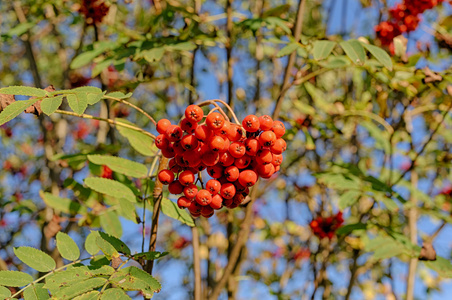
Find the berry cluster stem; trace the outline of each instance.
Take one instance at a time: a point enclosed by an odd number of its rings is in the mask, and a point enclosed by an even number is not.
[[[147,113],[142,109],[135,105],[123,99],[121,99],[109,96],[105,96],[102,98],[113,100],[124,104],[133,108],[141,113],[145,116],[156,126],[157,122]]]

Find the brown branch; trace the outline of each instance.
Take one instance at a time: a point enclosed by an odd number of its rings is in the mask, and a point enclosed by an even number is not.
[[[118,98],[114,97],[107,96],[103,96],[103,98],[112,100],[117,101],[121,103],[131,107],[138,111],[148,118],[156,127],[157,123],[154,119],[154,118],[149,115],[149,114],[139,107],[123,99]]]
[[[291,71],[294,65],[296,57],[296,52],[293,52],[289,57],[286,67],[283,81],[280,92],[277,98],[273,115],[273,119],[277,119],[280,113],[281,108],[284,96],[287,90],[290,85],[289,81],[291,76]],[[299,2],[294,31],[293,33],[295,42],[299,41],[301,36],[303,23],[304,11],[306,0],[300,0]]]
[[[359,250],[355,249],[353,251],[353,262],[351,267],[350,268],[351,275],[349,284],[347,290],[346,297],[345,295],[345,300],[347,300],[350,298],[353,287],[357,276],[357,272],[358,266],[357,261],[359,257]]]
[[[149,249],[150,252],[155,251],[156,247],[157,236],[158,228],[158,224],[161,202],[163,198],[163,184],[156,178],[155,186],[153,192],[153,203],[154,201],[153,212],[151,230],[151,234],[150,238]],[[163,156],[160,159],[158,171],[159,172],[167,167],[168,159]],[[145,271],[152,275],[154,260],[148,260],[145,267]]]
[[[408,216],[408,221],[410,240],[412,244],[417,244],[417,198],[411,192],[410,201],[413,206],[409,209]],[[414,300],[414,292],[415,278],[418,261],[418,258],[410,258],[409,265],[407,280],[406,291],[406,300]],[[418,184],[418,178],[417,173],[411,173],[411,184],[412,188],[416,188]]]
[[[226,12],[227,18],[226,29],[227,41],[225,46],[227,58],[227,83],[228,99],[228,103],[233,110],[234,106],[233,95],[233,78],[232,55],[232,39],[233,19],[232,21],[233,10],[232,8],[233,0],[226,0]]]
[[[197,226],[193,226],[195,227],[192,227],[192,237],[193,255],[193,259],[194,281],[194,300],[201,300],[202,296],[201,279],[201,275],[200,252],[200,241],[199,232]]]
[[[237,241],[232,250],[227,264],[225,268],[222,276],[215,286],[210,294],[209,299],[214,300],[218,298],[221,292],[225,286],[235,267],[238,260],[243,247],[247,241],[250,230],[252,223],[253,215],[253,211],[252,207],[257,195],[258,187],[257,189],[258,181],[252,190],[251,195],[251,200],[247,207],[245,211],[245,216],[241,223],[241,226],[237,240]]]

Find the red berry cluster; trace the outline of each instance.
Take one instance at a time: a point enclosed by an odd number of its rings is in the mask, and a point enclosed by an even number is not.
[[[103,18],[107,15],[109,11],[109,6],[103,1],[105,0],[82,0],[81,6],[80,7],[79,12],[84,15],[86,20],[87,24],[100,23],[101,23]]]
[[[402,33],[414,31],[417,28],[420,21],[420,16],[424,11],[432,8],[446,1],[444,0],[405,0],[389,11],[390,15],[390,20],[381,22],[375,28],[377,35],[383,45],[391,45],[394,38]]]
[[[101,172],[101,176],[102,178],[113,179],[113,172],[108,166],[104,165],[102,165]]]
[[[285,125],[279,121],[273,121],[269,115],[258,117],[249,114],[242,122],[242,126],[231,123],[224,118],[222,114],[215,112],[208,113],[204,123],[199,124],[204,118],[203,110],[198,105],[189,105],[185,111],[185,118],[181,120],[180,125],[172,125],[168,119],[162,119],[157,124],[157,130],[159,134],[155,140],[155,144],[161,151],[163,156],[169,158],[169,168],[159,172],[158,179],[167,186],[171,194],[183,194],[177,201],[179,208],[187,208],[193,217],[197,217],[201,215],[208,218],[214,214],[214,210],[224,207],[234,208],[241,204],[249,193],[249,188],[255,184],[259,176],[263,178],[269,178],[280,169],[283,158],[282,154],[286,148],[286,143],[282,138],[285,132]],[[211,178],[200,190],[196,184],[196,176],[205,169]]]
[[[340,228],[343,223],[343,219],[342,212],[338,212],[336,215],[324,218],[324,217],[319,216],[310,223],[310,227],[315,235],[322,239],[326,237],[332,239],[337,229]]]

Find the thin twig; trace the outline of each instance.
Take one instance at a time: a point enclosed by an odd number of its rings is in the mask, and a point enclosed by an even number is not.
[[[147,113],[142,109],[135,105],[123,99],[112,97],[105,95],[107,96],[103,96],[103,98],[112,100],[117,101],[133,108],[138,111],[144,115],[156,126],[157,122]]]
[[[107,119],[93,116],[92,115],[82,114],[80,115],[76,113],[67,111],[60,110],[56,110],[55,113],[57,113],[74,116],[86,119],[92,119],[101,121],[106,122],[110,124],[127,128],[137,131],[138,131],[154,139],[156,138],[154,135],[138,127],[124,123],[116,121],[111,119]]]
[[[289,57],[286,67],[283,81],[281,91],[278,96],[276,101],[275,108],[273,114],[273,119],[277,119],[279,115],[282,105],[282,101],[287,90],[289,85],[289,80],[291,76],[291,71],[294,65],[296,57],[296,52],[293,52]],[[294,31],[293,33],[295,42],[299,41],[301,36],[303,24],[304,8],[305,8],[306,0],[300,0],[298,6],[297,16],[296,17]]]
[[[227,38],[225,47],[227,59],[226,58],[227,67],[227,83],[228,99],[228,103],[232,109],[234,108],[233,85],[233,78],[232,55],[232,40],[233,18],[232,20],[233,15],[233,11],[232,7],[233,3],[233,0],[226,0],[226,13],[227,17],[226,26],[226,34]]]
[[[202,291],[201,284],[201,274],[200,251],[200,243],[199,232],[197,226],[191,227],[192,231],[192,237],[193,255],[193,259],[194,281],[194,300],[201,300]]]

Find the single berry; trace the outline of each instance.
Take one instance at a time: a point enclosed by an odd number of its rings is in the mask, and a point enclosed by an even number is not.
[[[251,157],[245,154],[244,156],[235,159],[234,164],[237,168],[242,169],[243,169],[249,166],[251,161]]]
[[[241,195],[243,194],[237,193],[233,198],[233,202],[238,205],[242,204],[245,199],[245,196]]]
[[[177,195],[182,193],[184,188],[180,182],[176,180],[175,180],[168,185],[168,189],[171,194]]]
[[[202,120],[202,119],[204,115],[203,111],[200,106],[194,105],[190,105],[186,108],[185,113],[185,117],[191,121],[196,123]]]
[[[228,166],[224,171],[224,175],[226,176],[227,180],[231,182],[236,181],[239,177],[240,172],[238,168],[239,167],[233,166]]]
[[[161,170],[158,174],[158,178],[161,183],[162,181],[162,184],[167,185],[174,181],[174,174],[172,171],[165,169],[163,170]]]
[[[219,136],[212,136],[207,142],[207,143],[212,151],[217,152],[223,149],[224,147],[225,142],[223,138]]]
[[[223,167],[221,165],[215,164],[217,165],[207,167],[207,172],[211,177],[216,179],[220,178],[223,174]]]
[[[197,127],[194,132],[196,138],[200,141],[205,142],[213,135],[213,131],[208,127],[206,125],[202,125]]]
[[[195,136],[194,136],[190,134],[188,135],[183,136],[180,142],[181,146],[186,150],[190,150],[195,149],[198,147],[198,143],[199,143]]]
[[[262,165],[258,165],[257,169],[256,170],[261,177],[264,178],[270,178],[276,171],[276,170],[273,164],[269,163],[269,164]]]
[[[271,150],[263,149],[259,151],[258,152],[256,156],[256,162],[260,165],[270,164],[272,162],[273,158],[273,154],[269,151]]]
[[[203,189],[199,191],[196,196],[195,199],[197,203],[203,206],[209,205],[210,204],[212,200],[212,196],[209,191]]]
[[[260,126],[259,119],[254,115],[248,115],[247,118],[246,116],[242,122],[242,124],[243,128],[248,132],[254,132],[258,131]]]
[[[273,126],[271,130],[275,133],[277,138],[281,138],[285,133],[285,127],[283,123],[279,121],[274,121]]]
[[[238,179],[238,182],[244,187],[248,187],[253,186],[256,182],[258,178],[258,177],[255,171],[251,170],[245,170],[241,172]]]
[[[239,141],[243,136],[242,128],[239,125],[235,124],[231,124],[231,125],[228,131],[227,136],[230,141],[235,142]]]
[[[281,164],[283,160],[283,156],[280,154],[273,154],[273,159],[271,163],[272,163],[275,167],[281,165]]]
[[[222,184],[219,194],[225,199],[232,199],[236,193],[236,191],[235,186],[231,183],[224,183],[226,184]]]
[[[169,125],[165,133],[166,138],[171,142],[174,142],[180,140],[182,136],[183,132],[181,128],[179,126],[175,125]]]
[[[244,144],[239,142],[233,142],[229,147],[229,151],[231,155],[235,158],[238,158],[243,156],[244,154],[245,156],[246,149]]]
[[[168,147],[161,149],[162,155],[167,158],[171,158],[175,157],[176,154],[174,149],[172,145],[170,145],[172,144],[168,145]]]
[[[211,207],[214,209],[221,209],[223,205],[223,198],[218,194],[216,194],[212,196],[212,200],[210,204],[210,208]]]
[[[158,121],[156,127],[157,127],[157,131],[161,134],[165,134],[165,133],[167,129],[171,124],[171,122],[167,119],[162,119]]]
[[[188,170],[181,172],[179,176],[179,182],[184,186],[189,186],[189,185],[194,183],[195,179],[194,173]]]
[[[178,207],[182,209],[183,208],[189,208],[192,202],[193,201],[188,198],[184,196],[182,196],[178,198],[177,203]]]
[[[188,208],[188,209],[192,215],[200,214],[202,207],[197,201],[192,201],[189,207]]]
[[[258,117],[260,125],[260,130],[264,131],[271,130],[272,126],[273,128],[273,123],[274,123],[272,118],[271,117],[267,115],[263,115],[263,116]]]
[[[220,129],[224,126],[225,120],[223,116],[220,113],[214,112],[208,115],[206,119],[206,124],[210,129],[215,130]]]
[[[210,179],[212,180],[207,181],[206,186],[206,190],[207,190],[213,195],[215,195],[219,193],[221,187],[221,183],[218,181],[214,179]]]
[[[230,151],[225,151],[220,154],[219,162],[222,166],[226,167],[231,165],[234,164],[235,158],[228,152]]]
[[[176,155],[182,156],[185,152],[185,148],[182,146],[181,141],[177,141],[172,144],[172,145]]]
[[[279,138],[275,140],[274,144],[270,147],[270,151],[275,154],[282,154],[286,149],[286,142],[281,138]]]
[[[162,149],[167,147],[169,146],[169,142],[167,138],[166,138],[164,134],[161,134],[157,136],[154,142],[155,142],[155,144],[158,149]]]
[[[186,198],[187,197],[189,199],[194,199],[198,192],[198,189],[196,185],[195,184],[191,184],[185,187],[184,186],[183,192]]]
[[[201,157],[198,150],[193,150],[187,151],[183,154],[183,158],[186,163],[187,161],[188,166],[191,167],[196,167],[201,164]]]
[[[266,147],[272,147],[275,142],[277,138],[276,139],[276,134],[272,131],[263,131],[259,137],[259,142],[261,146]]]
[[[201,215],[206,218],[208,218],[212,217],[214,213],[214,209],[210,206],[204,206],[201,210]]]
[[[186,118],[182,120],[180,124],[181,129],[187,133],[191,134],[194,133],[195,129],[198,127],[198,123],[192,121]]]
[[[258,140],[255,138],[247,138],[244,143],[246,151],[246,154],[250,156],[256,156],[256,155],[260,148],[260,144]]]
[[[202,157],[202,163],[203,163],[207,166],[213,166],[217,164],[219,160],[219,153],[217,152],[209,151],[205,153],[204,154]]]

